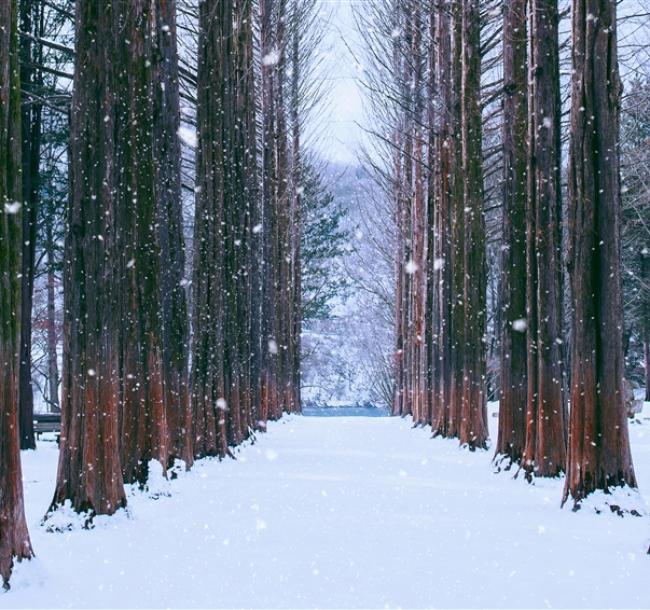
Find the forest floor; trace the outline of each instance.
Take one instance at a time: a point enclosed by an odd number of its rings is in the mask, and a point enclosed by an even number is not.
[[[0,607],[273,607],[278,608],[387,607],[650,607],[649,568],[650,518],[597,514],[590,506],[577,513],[560,508],[562,481],[541,481],[532,486],[506,472],[494,474],[491,451],[472,453],[459,449],[455,441],[431,440],[428,429],[413,430],[408,419],[355,417],[290,417],[269,426],[269,433],[237,452],[237,460],[203,460],[168,484],[169,496],[152,498],[152,492],[129,491],[129,513],[98,521],[95,529],[50,533],[38,525],[53,492],[57,452],[55,443],[40,442],[38,451],[23,453],[27,515],[37,559],[17,566],[9,594],[0,595]],[[639,485],[650,496],[650,402],[630,428]],[[497,419],[490,414],[493,439]],[[154,485],[159,493],[166,487],[160,481]]]

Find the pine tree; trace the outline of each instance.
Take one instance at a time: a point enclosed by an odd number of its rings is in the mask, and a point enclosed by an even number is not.
[[[301,281],[302,321],[307,323],[311,320],[327,319],[331,314],[333,300],[346,294],[349,286],[348,278],[334,272],[332,268],[333,261],[342,256],[349,241],[349,232],[342,226],[345,216],[345,211],[324,184],[323,179],[313,165],[304,162],[301,171],[302,180],[301,209],[302,221],[301,228]]]

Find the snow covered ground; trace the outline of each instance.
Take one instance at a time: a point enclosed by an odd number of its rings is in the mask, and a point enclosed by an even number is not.
[[[490,468],[491,452],[473,454],[459,449],[454,441],[430,440],[427,429],[413,430],[406,419],[350,417],[292,417],[269,426],[269,433],[239,452],[237,461],[204,460],[170,484],[170,496],[154,499],[137,491],[129,498],[131,514],[100,520],[95,530],[46,533],[39,523],[51,497],[56,467],[56,445],[42,442],[37,452],[23,454],[28,519],[37,560],[17,566],[9,594],[0,595],[0,607],[322,607],[650,607],[650,557],[645,554],[650,542],[650,519],[560,510],[561,481],[543,482],[532,486]],[[639,485],[650,496],[650,402],[631,429]]]

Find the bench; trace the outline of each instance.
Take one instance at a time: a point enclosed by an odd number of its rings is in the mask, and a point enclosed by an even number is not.
[[[57,444],[59,443],[61,428],[61,414],[36,414],[33,418],[34,432],[37,439],[40,439],[40,435],[44,433],[55,433]]]

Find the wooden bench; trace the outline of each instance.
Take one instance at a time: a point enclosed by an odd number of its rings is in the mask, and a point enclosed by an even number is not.
[[[59,443],[61,428],[61,418],[60,414],[35,414],[33,418],[34,430],[37,439],[40,439],[40,435],[44,433],[55,433],[57,444]]]

